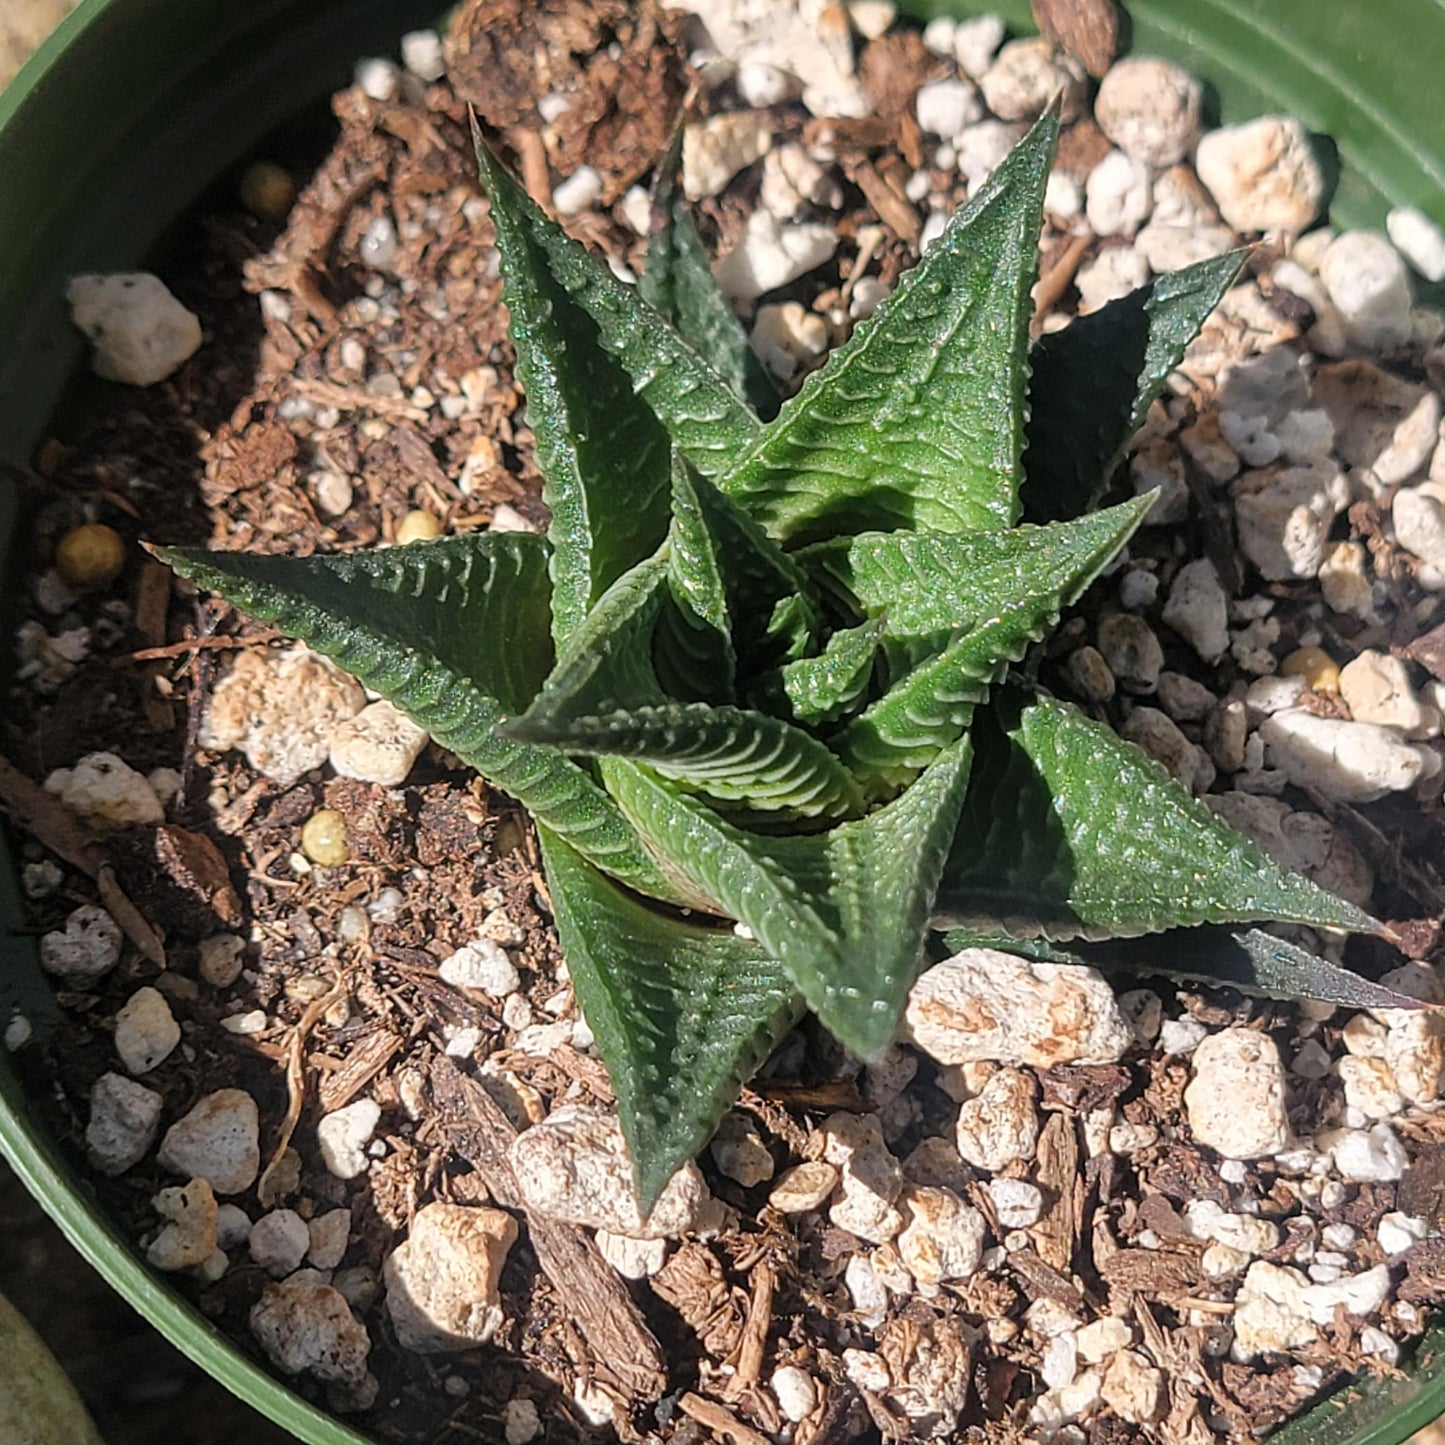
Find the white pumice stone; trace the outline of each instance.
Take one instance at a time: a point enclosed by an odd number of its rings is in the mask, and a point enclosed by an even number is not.
[[[1133,1041],[1132,1030],[1120,1012],[1112,989],[1097,970],[1082,966],[1033,963],[991,949],[968,949],[926,971],[912,987],[905,1010],[906,1033],[918,1047],[942,1064],[991,1061],[1049,1068],[1061,1063],[1101,1063],[1117,1061]]]
[[[1100,1363],[1119,1350],[1126,1348],[1133,1342],[1133,1329],[1124,1319],[1112,1315],[1102,1317],[1079,1328],[1075,1335],[1079,1358],[1086,1364]]]
[[[1037,1186],[1025,1180],[1003,1178],[991,1180],[987,1186],[1000,1226],[1005,1229],[1027,1229],[1037,1222],[1042,1212],[1043,1195]]]
[[[956,165],[958,172],[967,182],[971,190],[981,185],[1005,159],[1021,135],[1021,128],[1017,125],[990,118],[966,127],[955,139]]]
[[[876,1115],[858,1115],[840,1111],[828,1116],[820,1127],[818,1135],[823,1161],[839,1169],[838,1191],[829,1211],[829,1219],[837,1226],[873,1243],[882,1243],[895,1237],[904,1226],[903,1215],[894,1205],[903,1187],[903,1177],[897,1161],[887,1147]]]
[[[1402,660],[1390,654],[1367,648],[1344,666],[1339,673],[1339,692],[1356,721],[1374,723],[1395,729],[1408,737],[1422,737],[1429,731],[1433,710],[1427,710],[1418,697]]]
[[[163,1106],[161,1095],[119,1074],[108,1072],[97,1078],[90,1095],[90,1113],[85,1135],[88,1160],[97,1171],[111,1177],[124,1173],[144,1158],[155,1141]]]
[[[804,1213],[821,1207],[837,1187],[840,1176],[839,1168],[823,1160],[804,1162],[784,1172],[778,1179],[769,1194],[768,1205],[784,1214]]]
[[[342,1400],[354,1409],[365,1407],[376,1398],[377,1382],[366,1369],[371,1342],[365,1325],[354,1315],[346,1298],[313,1270],[301,1269],[284,1281],[269,1283],[248,1316],[251,1332],[269,1359],[286,1376],[308,1373],[320,1382],[342,1392]]]
[[[794,79],[781,68],[763,61],[747,61],[739,66],[735,78],[740,98],[750,107],[764,109],[780,104],[789,99],[796,89]]]
[[[64,929],[43,934],[40,945],[41,967],[68,987],[78,989],[90,988],[116,966],[122,953],[123,933],[109,913],[96,905],[80,905],[66,917]]]
[[[1318,214],[1324,198],[1324,180],[1303,126],[1292,117],[1269,116],[1212,131],[1200,140],[1194,159],[1198,175],[1213,197],[1225,221],[1239,231],[1280,231],[1296,234],[1305,230]]]
[[[919,90],[916,99],[916,115],[920,129],[927,133],[949,140],[961,133],[965,127],[984,118],[984,109],[977,88],[965,79],[944,78],[924,84]]]
[[[602,1256],[623,1278],[634,1280],[649,1278],[656,1274],[666,1261],[668,1246],[667,1240],[636,1240],[600,1228],[595,1231],[595,1239]]]
[[[1097,310],[1146,284],[1150,278],[1150,267],[1143,255],[1133,246],[1112,246],[1102,250],[1091,260],[1082,265],[1076,275],[1075,282],[1080,295],[1080,313],[1085,314]]]
[[[1421,776],[1426,763],[1421,748],[1403,740],[1393,731],[1375,724],[1318,716],[1301,708],[1289,708],[1269,716],[1258,729],[1273,762],[1297,786],[1315,789],[1336,801],[1355,803],[1373,802],[1392,792],[1409,790]]]
[[[427,744],[430,735],[393,704],[383,699],[369,704],[354,716],[341,722],[331,734],[329,761],[338,775],[388,787],[399,787],[406,781],[413,765]]]
[[[115,1047],[129,1074],[149,1073],[168,1057],[180,1041],[181,1031],[167,1000],[156,988],[145,986],[133,993],[115,1016]]]
[[[370,100],[381,102],[388,102],[395,99],[399,92],[401,75],[397,66],[391,61],[382,57],[364,57],[356,63],[354,74],[356,84]]]
[[[771,1179],[775,1171],[774,1161],[756,1126],[751,1120],[736,1112],[729,1112],[721,1121],[709,1147],[718,1171],[747,1189]]]
[[[1184,1100],[1189,1126],[1197,1141],[1228,1159],[1243,1160],[1270,1156],[1285,1146],[1290,1137],[1285,1105],[1285,1072],[1276,1047],[1270,1037],[1250,1029],[1230,1028],[1204,1038],[1193,1051],[1193,1077],[1185,1091]]]
[[[694,201],[719,194],[737,173],[767,154],[772,145],[771,126],[767,117],[753,110],[719,115],[687,125],[684,130],[682,170],[684,191],[687,198]]]
[[[536,1403],[529,1398],[517,1397],[508,1401],[503,1412],[504,1438],[507,1445],[526,1445],[543,1434],[544,1429]]]
[[[184,1117],[171,1126],[163,1138],[158,1155],[160,1164],[175,1174],[204,1177],[218,1195],[237,1195],[251,1186],[259,1170],[259,1116],[254,1099],[242,1089],[223,1089],[204,1096]]]
[[[1114,677],[1126,691],[1140,695],[1149,695],[1156,692],[1164,660],[1162,647],[1156,635],[1144,619],[1129,612],[1106,613],[1099,619],[1097,627],[1098,648]]]
[[[1405,1149],[1389,1123],[1380,1122],[1367,1129],[1348,1129],[1333,1131],[1316,1142],[1328,1150],[1341,1177],[1351,1182],[1396,1182],[1402,1177],[1409,1162]]]
[[[433,29],[421,29],[404,33],[400,40],[400,50],[404,66],[414,76],[426,83],[432,83],[442,78],[446,69],[442,43],[437,31]]]
[[[249,1231],[248,1248],[252,1260],[275,1278],[283,1278],[299,1268],[310,1246],[310,1232],[306,1221],[290,1208],[271,1210],[256,1220]]]
[[[244,965],[245,942],[240,936],[233,934],[216,934],[203,939],[199,945],[197,970],[203,980],[214,988],[226,988],[237,981]]]
[[[204,1178],[194,1178],[184,1185],[161,1189],[152,1201],[157,1212],[166,1222],[146,1250],[147,1260],[158,1269],[172,1271],[203,1265],[216,1250],[217,1203],[211,1187]]]
[[[1015,1160],[1032,1158],[1037,1147],[1039,1126],[1034,1100],[1035,1086],[1031,1076],[1018,1069],[1006,1068],[995,1073],[976,1097],[964,1101],[960,1106],[956,1129],[956,1141],[960,1157],[979,1169],[996,1172]]]
[[[308,1244],[305,1258],[310,1265],[319,1270],[335,1270],[341,1263],[350,1241],[352,1217],[349,1208],[335,1208],[315,1216],[307,1222]]]
[[[306,772],[328,760],[333,731],[367,704],[361,685],[323,658],[299,644],[281,651],[244,651],[212,693],[198,734],[201,746],[219,751],[240,747],[253,768],[285,787],[292,785]]]
[[[1082,69],[1073,57],[1055,49],[1051,42],[1041,36],[1007,42],[979,80],[989,111],[1004,121],[1026,121],[1036,119],[1057,96],[1060,107],[1060,118],[1065,124],[1078,118],[1086,102],[1086,85]]]
[[[147,779],[112,752],[102,751],[84,755],[73,768],[56,770],[48,775],[44,784],[46,791],[56,795],[64,805],[88,821],[103,827],[115,828],[162,823],[165,819],[164,808]]]
[[[1417,1243],[1428,1236],[1429,1230],[1426,1220],[1398,1211],[1392,1211],[1382,1216],[1376,1228],[1376,1239],[1384,1253],[1390,1257],[1397,1257],[1407,1252]]]
[[[818,1392],[814,1380],[805,1370],[795,1365],[782,1365],[775,1370],[769,1380],[769,1385],[781,1411],[786,1419],[793,1423],[799,1423],[813,1413],[818,1403]]]
[[[1197,1020],[1187,1016],[1180,1019],[1165,1019],[1161,1025],[1158,1040],[1160,1050],[1165,1056],[1191,1054],[1208,1035],[1208,1029]]]
[[[504,947],[489,938],[479,938],[449,955],[438,967],[438,975],[442,981],[459,988],[483,992],[495,998],[504,998],[517,991],[521,983],[520,975]]]
[[[748,218],[743,237],[735,248],[714,265],[714,274],[724,293],[736,299],[752,299],[790,283],[831,259],[839,244],[838,234],[832,226],[815,223],[781,225],[767,210],[757,210]]]
[[[1445,590],[1445,483],[1428,481],[1417,486],[1402,488],[1394,497],[1391,512],[1396,537],[1401,547],[1421,560],[1422,566],[1417,574],[1421,585],[1432,591]]]
[[[502,1210],[434,1202],[423,1207],[413,1216],[407,1238],[387,1257],[383,1269],[388,1313],[399,1343],[405,1348],[425,1355],[464,1352],[490,1341],[505,1318],[498,1283],[508,1253],[518,1234],[517,1222]]]
[[[593,166],[583,164],[554,187],[552,195],[553,206],[559,216],[568,217],[579,215],[595,206],[603,194],[603,181],[601,175]]]
[[[917,1283],[925,1287],[970,1277],[979,1269],[987,1228],[982,1214],[948,1188],[909,1184],[898,1199],[905,1223],[897,1239],[897,1249],[905,1267]]]
[[[1137,1426],[1145,1426],[1161,1419],[1165,1412],[1167,1400],[1165,1377],[1162,1371],[1149,1363],[1139,1351],[1126,1349],[1114,1354],[1105,1369],[1101,1389],[1102,1399],[1120,1419]]]
[[[375,1100],[363,1098],[324,1115],[317,1123],[316,1134],[318,1147],[328,1172],[340,1179],[354,1179],[366,1170],[369,1160],[366,1148],[380,1120],[381,1110]]]
[[[1199,81],[1180,68],[1164,60],[1133,55],[1117,61],[1102,78],[1094,104],[1095,119],[1106,136],[1128,156],[1153,168],[1170,166],[1185,158],[1198,136],[1202,88]]]
[[[1384,1058],[1389,1067],[1396,1086],[1406,1099],[1417,1105],[1431,1104],[1440,1096],[1442,1080],[1445,1076],[1445,1025],[1436,1012],[1424,1010],[1392,1010],[1381,1012],[1390,1021],[1384,1043]]]
[[[1215,766],[1205,750],[1188,739],[1168,715],[1157,709],[1143,706],[1134,708],[1120,729],[1120,736],[1139,747],[1190,792],[1204,793],[1213,784],[1216,774]]]
[[[1187,641],[1204,662],[1213,664],[1222,657],[1228,646],[1227,598],[1213,562],[1207,558],[1200,558],[1183,566],[1173,579],[1162,613],[1162,620]]]
[[[549,1218],[607,1229],[614,1233],[640,1239],[667,1239],[697,1228],[707,1218],[712,1199],[700,1173],[690,1161],[671,1177],[648,1215],[639,1214],[632,1182],[632,1165],[616,1114],[596,1107],[564,1103],[540,1123],[524,1130],[513,1142],[508,1154],[522,1194],[529,1208]]]
[[[1393,208],[1386,217],[1386,229],[1391,242],[1416,271],[1428,281],[1439,282],[1445,279],[1445,231],[1417,208],[1408,206]]]
[[[1315,577],[1324,561],[1334,520],[1349,505],[1349,489],[1343,474],[1331,464],[1249,472],[1236,479],[1232,489],[1240,549],[1268,581]]]
[[[1320,275],[1332,302],[1344,322],[1346,337],[1352,344],[1366,350],[1386,351],[1400,346],[1409,340],[1411,299],[1408,276],[1402,257],[1384,234],[1371,231],[1349,231],[1338,236],[1325,252],[1320,263]]]
[[[1100,236],[1133,236],[1148,218],[1152,207],[1152,185],[1148,166],[1115,149],[1102,159],[1089,174],[1086,184],[1086,215],[1093,230]]]
[[[65,292],[74,325],[92,342],[92,368],[104,379],[143,387],[154,385],[170,376],[200,348],[203,331],[198,317],[182,305],[159,278],[147,273],[85,274],[72,278]]]
[[[844,1283],[851,1299],[853,1312],[866,1327],[875,1328],[883,1322],[888,1312],[888,1290],[879,1278],[870,1256],[860,1252],[851,1254],[844,1272]]]

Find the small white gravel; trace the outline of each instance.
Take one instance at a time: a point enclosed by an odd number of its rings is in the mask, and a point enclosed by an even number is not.
[[[1276,1046],[1267,1035],[1245,1028],[1230,1028],[1203,1038],[1192,1053],[1193,1077],[1185,1091],[1184,1102],[1191,1131],[1198,1142],[1227,1158],[1244,1160],[1272,1155],[1287,1145],[1290,1135],[1285,1106],[1285,1072]]]
[[[157,989],[148,986],[135,991],[117,1014],[115,1022],[115,1046],[125,1068],[132,1074],[147,1074],[165,1060],[180,1041],[181,1031],[167,1000]]]
[[[172,375],[200,348],[203,336],[199,318],[180,303],[160,278],[148,273],[82,274],[71,279],[66,294],[73,324],[92,342],[92,367],[103,379],[143,387],[155,385]]]
[[[70,988],[84,989],[92,986],[113,969],[120,959],[123,941],[122,932],[109,913],[96,905],[82,905],[71,912],[66,919],[64,928],[43,935],[40,944],[40,961],[43,968]]]
[[[228,1088],[206,1095],[165,1133],[158,1154],[160,1164],[175,1174],[206,1179],[218,1195],[239,1195],[254,1183],[260,1166],[259,1117],[255,1100],[244,1090]]]
[[[521,979],[506,950],[491,938],[479,938],[449,955],[438,967],[438,975],[442,981],[455,987],[483,992],[495,998],[504,998],[516,992],[520,986]]]
[[[85,1135],[88,1160],[95,1169],[108,1176],[118,1176],[141,1161],[149,1151],[156,1139],[164,1101],[160,1094],[115,1072],[107,1072],[97,1079],[90,1093],[90,1113]]]
[[[340,1179],[352,1179],[364,1172],[369,1162],[366,1148],[380,1120],[381,1110],[375,1100],[361,1099],[325,1115],[316,1126],[317,1143],[324,1163],[329,1172]]]

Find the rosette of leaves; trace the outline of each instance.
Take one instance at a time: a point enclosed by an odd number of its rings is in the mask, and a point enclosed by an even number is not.
[[[478,154],[501,255],[512,336],[552,522],[547,536],[477,533],[397,548],[304,559],[168,550],[173,567],[335,659],[533,814],[558,931],[579,1001],[611,1076],[643,1206],[710,1135],[739,1088],[807,1009],[862,1059],[876,1059],[894,1038],[908,990],[945,925],[1014,945],[1264,919],[1364,930],[1370,918],[1273,863],[1114,732],[1029,683],[1029,652],[1145,520],[1152,495],[1092,510],[1131,432],[1239,266],[1235,255],[1195,265],[1031,345],[1029,322],[1044,190],[1058,125],[1048,116],[1026,137],[873,316],[781,407],[713,278],[667,163],[661,168],[646,275],[633,288],[551,222],[479,140]],[[1354,997],[1339,971],[1292,965],[1289,948],[1250,934],[1263,983]]]

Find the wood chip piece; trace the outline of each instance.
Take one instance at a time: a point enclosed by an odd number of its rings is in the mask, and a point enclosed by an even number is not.
[[[1070,1269],[1079,1233],[1084,1183],[1079,1170],[1079,1146],[1071,1114],[1055,1113],[1049,1118],[1040,1135],[1037,1152],[1037,1179],[1040,1186],[1054,1197],[1054,1201],[1030,1232],[1040,1258],[1054,1269],[1065,1273]]]
[[[325,1077],[318,1088],[318,1099],[323,1112],[329,1113],[347,1105],[382,1070],[402,1046],[403,1040],[394,1033],[379,1029],[367,1035],[350,1048],[341,1067]]]
[[[601,1256],[593,1240],[582,1229],[525,1211],[530,1241],[543,1272],[572,1312],[573,1320],[594,1357],[598,1372],[613,1379],[634,1398],[651,1401],[660,1398],[668,1382],[662,1350],[621,1280]],[[525,1208],[507,1155],[518,1132],[483,1088],[443,1055],[430,1064],[429,1083],[441,1131],[451,1147],[479,1172],[495,1200],[506,1208]]]
[[[734,1445],[771,1445],[767,1437],[740,1421],[726,1406],[688,1391],[679,1398],[678,1405],[682,1411],[723,1439],[732,1441]]]
[[[1076,56],[1089,74],[1096,78],[1102,77],[1112,64],[1119,50],[1120,13],[1113,0],[1032,0],[1031,12],[1040,32],[1057,46]]]

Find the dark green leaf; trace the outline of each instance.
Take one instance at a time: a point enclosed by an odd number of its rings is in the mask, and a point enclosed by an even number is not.
[[[622,757],[649,764],[658,774],[735,810],[834,820],[854,815],[861,811],[861,793],[849,773],[827,748],[797,727],[757,711],[698,703],[669,703],[593,714],[561,715],[539,709],[508,725],[505,733],[517,740],[554,746],[573,754]]]
[[[789,663],[779,673],[779,688],[785,708],[797,722],[814,727],[832,722],[854,710],[864,698],[871,680],[883,631],[882,621],[877,621],[834,633],[821,654]]]
[[[669,588],[674,606],[664,609],[660,624],[656,658],[670,695],[686,700],[725,703],[734,701],[737,667],[727,589],[716,540],[700,505],[697,477],[680,456],[674,460],[672,487],[672,520],[669,538]]]
[[[817,635],[821,622],[810,580],[740,506],[703,477],[681,470],[674,475],[674,576],[700,616],[717,625],[720,592],[740,666],[752,675],[804,655]]]
[[[1190,342],[1237,275],[1245,253],[1233,252],[1157,278],[1154,282],[1041,339],[1033,351],[1032,409],[1025,458],[1024,511],[1031,520],[1042,522],[1076,517],[1086,511],[1103,491],[1126,446]]]
[[[678,183],[683,128],[679,126],[671,147],[657,171],[652,195],[652,225],[639,292],[698,354],[708,359],[716,373],[765,420],[776,414],[781,397],[751,346],[739,321],[715,281],[708,257]]]
[[[966,788],[970,755],[966,740],[941,758],[896,800],[868,816],[813,836],[766,837],[741,831],[638,765],[606,759],[602,767],[609,789],[639,833],[677,868],[681,879],[720,911],[744,922],[768,954],[777,958],[826,1028],[863,1059],[876,1059],[892,1040],[908,989],[920,966],[937,883]]]
[[[974,628],[1019,605],[1036,611],[1033,598],[1057,596],[1059,606],[1072,604],[1125,543],[1145,517],[1153,498],[1145,496],[1064,524],[956,534],[922,532],[868,533],[818,544],[794,555],[822,589],[849,608],[884,621],[886,634],[892,638],[948,636]]]
[[[876,780],[885,792],[902,784],[964,734],[990,686],[1056,623],[1061,607],[1077,599],[1138,525],[1153,499],[1147,496],[1069,525],[957,537],[905,535],[870,540],[863,565],[850,568],[850,580],[864,591],[867,611],[879,610],[890,633],[896,629],[928,637],[958,618],[968,629],[935,657],[919,665],[844,729],[833,746],[862,782]],[[890,610],[887,598],[899,599]]]
[[[540,687],[524,716],[508,723],[507,734],[520,739],[530,723],[542,728],[559,726],[563,719],[594,715],[666,701],[653,662],[655,629],[659,614],[667,599],[667,555],[664,551],[633,568],[608,589],[572,634],[554,669]]]
[[[1017,519],[1027,371],[1027,335],[1044,188],[1058,128],[1052,114],[1035,126],[871,319],[812,376],[720,485],[779,539],[818,537],[860,528],[930,528],[950,532],[1009,526]]]
[[[548,219],[477,135],[476,150],[482,180],[495,212],[506,211],[510,226],[522,234],[546,256],[554,279],[597,326],[599,339],[631,378],[633,387],[667,429],[675,444],[702,474],[713,477],[728,469],[760,432],[760,423],[728,385],[639,295]]]
[[[538,829],[560,942],[581,1007],[607,1068],[632,1157],[640,1208],[649,1210],[671,1175],[705,1143],[745,1082],[799,1018],[804,1006],[784,971],[756,945],[724,927],[703,927],[654,910],[617,887],[544,826]]]
[[[516,375],[527,397],[527,420],[536,438],[536,460],[544,480],[543,497],[551,512],[552,630],[560,648],[605,590],[621,575],[658,549],[669,525],[669,438],[654,414],[633,391],[631,380],[600,343],[596,323],[571,298],[552,273],[550,257],[534,239],[522,216],[497,196],[492,207],[510,317],[509,330],[516,352]]]
[[[978,717],[973,730],[979,763],[938,898],[939,921],[1045,936],[1133,935],[1192,924],[1276,920],[1364,930],[1376,927],[1365,913],[1273,863],[1255,844],[1222,822],[1141,751],[1071,707],[1041,694],[1031,703],[1012,696]]]
[[[582,768],[554,751],[510,742],[495,732],[505,712],[526,707],[551,661],[546,543],[525,534],[478,534],[344,556],[282,557],[162,548],[156,554],[178,572],[322,652],[403,710],[438,741],[518,800],[602,868],[643,892],[675,896],[606,794]]]

